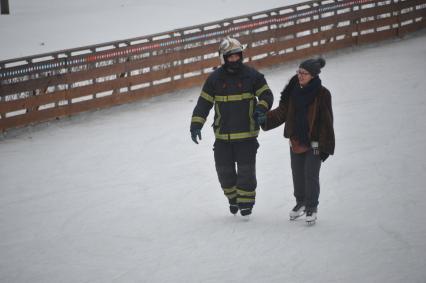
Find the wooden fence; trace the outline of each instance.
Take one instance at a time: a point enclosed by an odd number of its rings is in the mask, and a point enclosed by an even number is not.
[[[317,0],[209,23],[142,37],[15,59],[0,62],[0,130],[4,130],[78,113],[133,101],[201,84],[219,62],[217,49],[222,38],[227,35],[234,36],[247,46],[244,57],[249,65],[260,68],[355,45],[374,42],[394,37],[399,37],[426,27],[426,0]]]

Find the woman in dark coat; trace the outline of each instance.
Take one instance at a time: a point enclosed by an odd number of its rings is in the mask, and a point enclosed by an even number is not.
[[[288,138],[290,142],[291,165],[296,205],[290,212],[290,220],[294,220],[306,213],[306,223],[314,224],[317,217],[317,209],[320,190],[319,175],[321,163],[334,153],[335,143],[333,124],[333,115],[330,92],[323,86],[319,77],[320,69],[326,65],[323,58],[305,60],[300,65],[296,75],[292,77],[282,92],[279,106],[267,113],[262,128],[268,130],[275,128],[285,123],[284,132],[284,137]]]

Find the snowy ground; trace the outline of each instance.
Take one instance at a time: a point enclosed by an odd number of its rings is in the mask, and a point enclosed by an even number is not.
[[[121,0],[10,0],[10,15],[0,15],[0,33],[1,37],[0,52],[0,60],[2,60],[94,44],[137,37],[171,30],[242,15],[285,6],[304,1],[298,0],[264,0],[260,1],[228,0]]]
[[[249,223],[230,215],[215,174],[212,149],[213,133],[209,127],[203,128],[203,139],[200,145],[193,144],[189,136],[189,124],[191,113],[199,93],[199,87],[132,104],[85,114],[30,128],[11,132],[0,140],[0,282],[367,282],[426,282],[425,170],[426,123],[423,115],[426,109],[425,82],[426,34],[422,32],[404,39],[356,49],[348,49],[326,56],[327,64],[321,75],[324,84],[332,91],[335,116],[336,154],[327,160],[321,171],[321,191],[318,223],[313,227],[307,227],[303,220],[291,222],[286,218],[293,204],[288,143],[282,137],[282,129],[261,133],[258,160],[258,199],[253,215]],[[278,93],[298,66],[294,63],[263,70],[278,102]]]

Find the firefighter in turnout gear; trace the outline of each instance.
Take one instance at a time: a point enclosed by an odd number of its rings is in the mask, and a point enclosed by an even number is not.
[[[243,47],[238,40],[227,36],[220,44],[219,51],[222,66],[211,73],[205,82],[192,115],[190,130],[192,139],[196,144],[201,138],[201,130],[212,107],[215,109],[214,121],[212,126],[215,134],[214,155],[216,169],[219,181],[224,193],[228,200],[231,214],[235,214],[239,211],[243,217],[251,214],[255,201],[257,183],[256,178],[256,155],[259,145],[257,139],[259,132],[259,126],[265,122],[266,118],[265,114],[271,107],[273,103],[273,96],[263,75],[254,69],[243,63]]]

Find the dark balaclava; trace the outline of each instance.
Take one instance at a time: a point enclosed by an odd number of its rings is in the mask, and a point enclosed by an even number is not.
[[[315,59],[309,59],[304,61],[300,64],[299,68],[302,68],[309,72],[311,75],[311,76],[315,77],[319,75],[321,71],[321,67],[322,69],[325,65],[326,62],[322,57]]]
[[[225,63],[224,66],[226,70],[232,73],[237,73],[242,67],[243,57],[243,53],[241,52],[236,52],[238,53],[233,53],[225,55],[224,58]],[[240,57],[240,59],[234,62],[229,62],[227,58],[233,54],[238,54]]]

